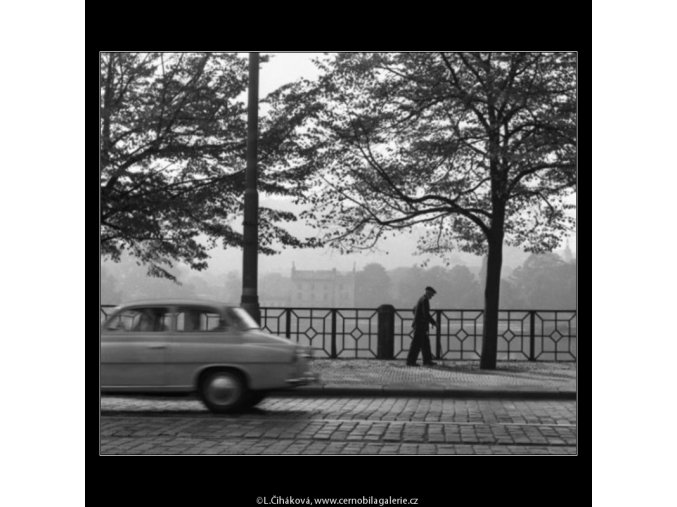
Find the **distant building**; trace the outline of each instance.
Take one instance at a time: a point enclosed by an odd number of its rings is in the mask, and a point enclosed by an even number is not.
[[[297,270],[293,262],[291,276],[292,289],[291,294],[291,307],[355,307],[355,302],[356,273],[354,265],[352,272],[340,273],[336,269],[311,271]]]
[[[259,285],[260,289],[259,293],[260,305],[264,307],[289,307],[291,300],[291,279],[278,273],[269,273],[260,278]]]

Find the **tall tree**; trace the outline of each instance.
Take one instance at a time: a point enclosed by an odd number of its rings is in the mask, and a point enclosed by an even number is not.
[[[241,222],[246,140],[246,109],[241,97],[248,84],[247,61],[233,54],[102,53],[100,59],[100,101],[101,251],[104,257],[117,261],[125,250],[148,268],[148,274],[176,280],[169,270],[175,262],[182,262],[197,270],[207,267],[208,250],[220,242],[224,248],[242,245],[242,234],[232,226]],[[301,190],[300,180],[278,162],[285,152],[286,138],[296,119],[293,115],[261,119],[259,188],[263,193],[289,195]],[[286,232],[278,223],[297,219],[292,213],[261,207],[259,211],[260,252],[274,253],[274,242],[300,247],[303,243]]]
[[[318,106],[306,132],[307,159],[315,166],[314,189],[306,201],[314,206],[306,215],[325,231],[324,240],[346,251],[372,247],[383,236],[419,225],[427,228],[419,243],[419,250],[443,255],[454,248],[487,256],[487,272],[484,296],[484,332],[480,368],[496,368],[498,312],[503,244],[519,245],[534,253],[557,248],[563,233],[574,225],[562,199],[575,189],[576,117],[576,57],[569,53],[407,53],[353,54],[330,55],[320,63],[325,73],[317,86],[302,84],[287,97],[294,102],[300,97]]]

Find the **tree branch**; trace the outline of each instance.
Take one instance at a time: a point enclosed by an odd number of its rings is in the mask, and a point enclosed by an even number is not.
[[[465,96],[464,101],[467,105],[473,111],[480,122],[487,131],[490,131],[490,126],[482,114],[473,104],[474,101],[481,102],[475,95],[463,91],[463,88],[460,84],[457,76],[445,53],[441,53],[445,65],[450,72],[456,88],[459,92]]]
[[[510,196],[512,191],[521,180],[525,177],[529,175],[545,169],[572,169],[575,167],[573,163],[541,163],[531,167],[518,173],[513,180],[509,183],[506,194]]]

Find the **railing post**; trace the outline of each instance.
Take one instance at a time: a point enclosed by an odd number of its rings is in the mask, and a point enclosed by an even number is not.
[[[436,310],[436,359],[441,359],[441,310]]]
[[[394,359],[394,319],[395,311],[394,306],[385,304],[378,307],[378,326],[377,349],[377,359]]]
[[[530,312],[530,342],[529,361],[535,361],[535,311],[531,310]]]
[[[337,358],[336,343],[336,324],[337,310],[332,308],[331,313],[331,358],[333,359]]]
[[[285,309],[286,318],[285,331],[285,336],[289,339],[291,339],[291,310],[292,309],[289,308]]]

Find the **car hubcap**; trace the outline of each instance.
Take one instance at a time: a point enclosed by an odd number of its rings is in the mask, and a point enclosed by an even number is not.
[[[240,386],[236,379],[229,375],[220,375],[212,378],[207,389],[208,396],[211,401],[220,405],[228,405],[232,403],[237,399],[240,390]]]

